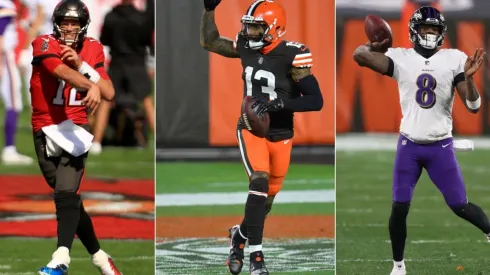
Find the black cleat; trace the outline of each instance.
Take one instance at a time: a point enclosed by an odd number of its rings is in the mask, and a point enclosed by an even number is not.
[[[264,256],[261,250],[250,254],[250,274],[253,275],[269,275],[269,273],[265,265]]]
[[[241,271],[243,266],[244,254],[244,249],[246,241],[240,236],[239,231],[239,225],[235,225],[229,230],[230,246],[231,246],[229,254],[226,263],[231,274],[238,275]]]

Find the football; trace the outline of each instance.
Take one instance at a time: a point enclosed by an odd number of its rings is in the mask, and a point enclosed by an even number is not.
[[[268,133],[270,120],[269,114],[267,112],[261,115],[257,115],[258,108],[260,105],[255,99],[250,96],[246,96],[243,101],[241,111],[241,116],[242,126],[254,135],[261,138],[265,137]]]
[[[375,15],[370,14],[366,16],[365,21],[365,32],[370,42],[381,42],[387,39],[389,40],[388,44],[379,51],[383,52],[387,52],[388,48],[392,47],[393,40],[392,33],[391,29],[388,23],[383,19]]]

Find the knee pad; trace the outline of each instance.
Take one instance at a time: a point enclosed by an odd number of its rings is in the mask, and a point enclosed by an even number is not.
[[[71,192],[60,192],[54,194],[54,199],[56,207],[57,210],[62,209],[79,209],[81,206],[81,198],[79,194]]]
[[[249,186],[249,190],[252,191],[263,193],[267,194],[269,190],[268,182],[268,178],[263,176],[253,176],[257,173],[256,172],[252,174],[251,179]]]
[[[410,202],[403,203],[397,202],[393,202],[391,216],[395,218],[406,218],[408,215],[410,206]]]

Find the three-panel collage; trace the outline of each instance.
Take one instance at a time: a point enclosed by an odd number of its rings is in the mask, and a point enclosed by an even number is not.
[[[0,275],[227,275],[310,275],[481,275],[490,274],[488,259],[490,248],[490,165],[490,63],[485,51],[490,49],[490,1],[481,0],[0,0],[0,85],[2,124],[0,163]]]

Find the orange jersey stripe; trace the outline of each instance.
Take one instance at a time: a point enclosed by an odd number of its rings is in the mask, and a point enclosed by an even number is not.
[[[313,61],[312,54],[310,53],[306,53],[304,54],[297,54],[294,59],[292,63],[293,66],[296,67],[310,67],[313,65]]]
[[[292,63],[293,66],[296,67],[310,67],[313,65],[313,61],[312,54],[310,53],[305,53],[303,54],[297,54],[294,59]]]
[[[306,64],[293,64],[293,67],[300,68],[308,68],[313,66],[313,63],[308,63]]]
[[[312,58],[312,54],[310,53],[305,53],[303,54],[297,54],[294,59],[294,61],[305,59],[310,59]]]

